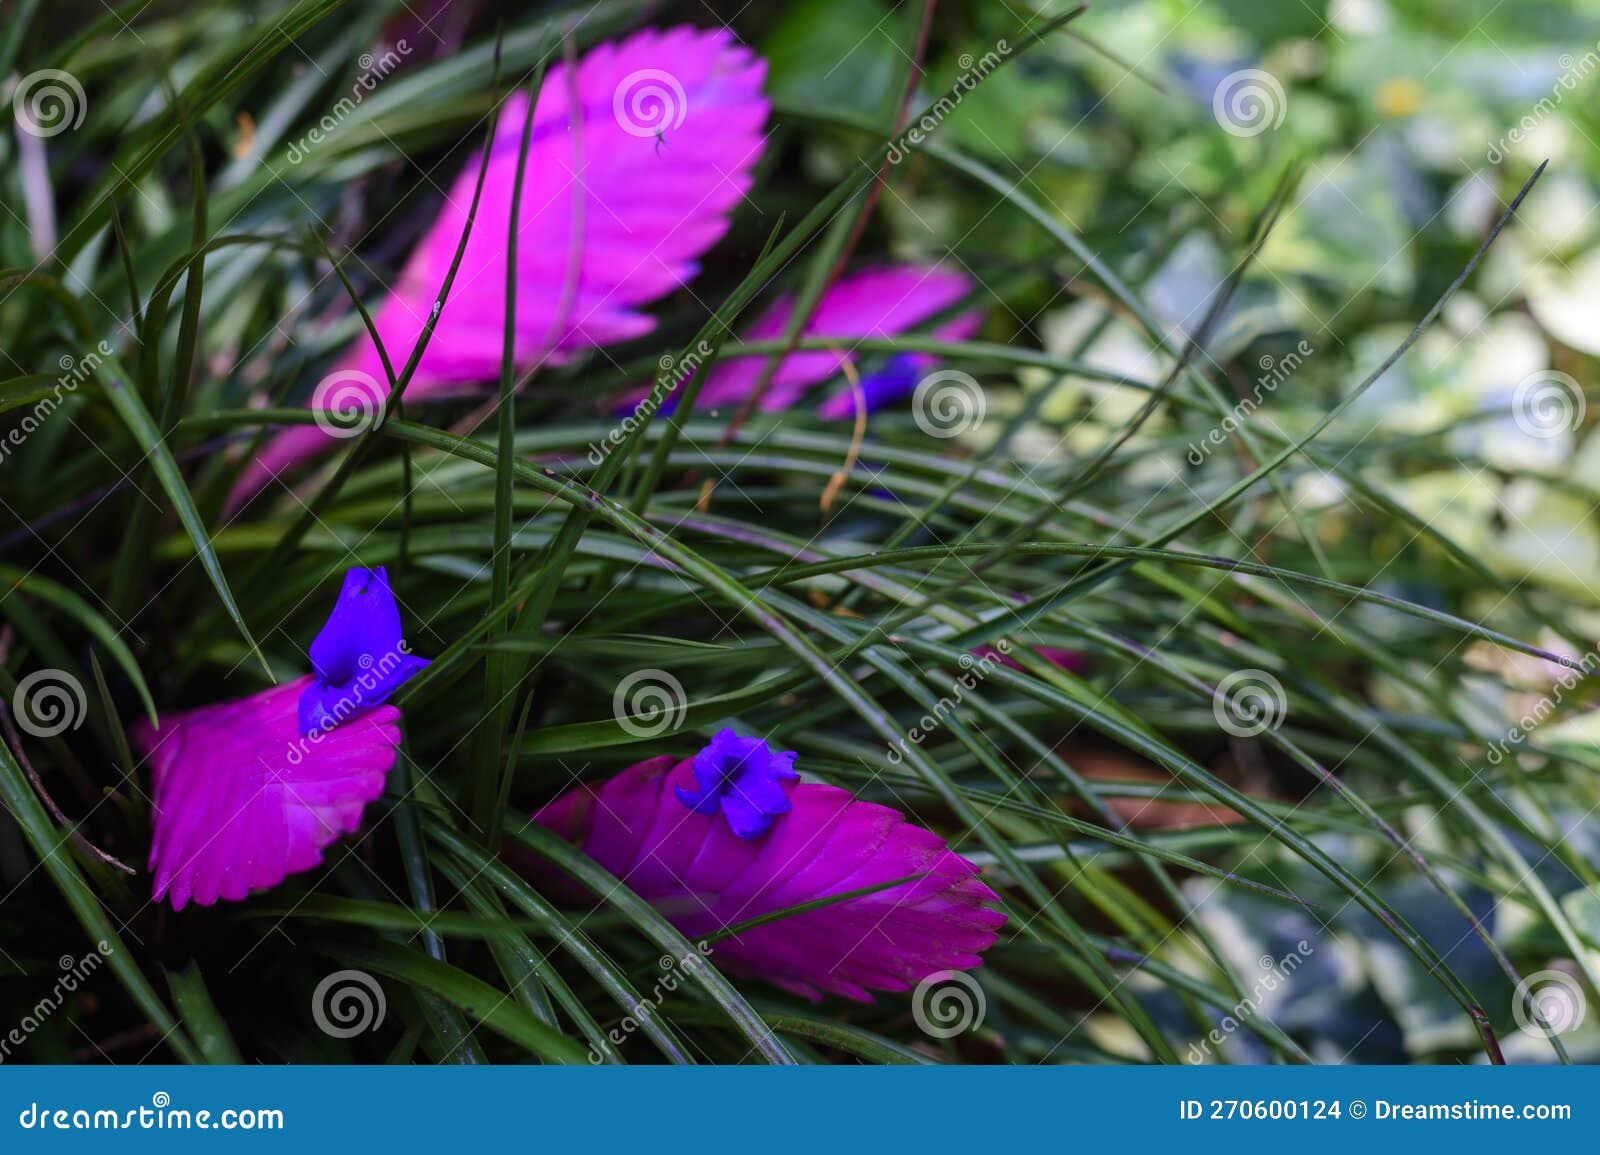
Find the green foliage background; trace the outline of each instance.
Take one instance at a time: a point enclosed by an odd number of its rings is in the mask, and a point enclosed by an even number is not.
[[[940,0],[915,105],[932,102],[1003,38],[1011,51],[871,201],[864,195],[899,105],[924,6],[848,0],[769,5],[464,4],[319,147],[290,158],[405,6],[383,0],[91,5],[8,0],[0,14],[0,78],[65,68],[88,93],[85,121],[31,161],[17,132],[0,134],[0,430],[14,427],[65,369],[106,342],[94,376],[0,462],[1,692],[41,667],[72,672],[89,702],[81,727],[0,755],[0,1030],[35,1017],[21,1053],[36,1061],[574,1061],[697,1062],[1594,1061],[1599,1013],[1551,1039],[1517,1025],[1517,984],[1556,973],[1588,1004],[1600,994],[1600,762],[1589,665],[1600,619],[1600,446],[1583,411],[1600,353],[1599,4],[1507,0],[1488,13],[1446,2],[1108,2],[1057,28],[1064,6]],[[501,78],[523,84],[554,29],[582,48],[646,23],[707,22],[717,13],[769,60],[776,132],[735,229],[649,339],[539,375],[518,400],[505,454],[497,415],[459,436],[483,400],[409,405],[334,471],[231,522],[218,511],[243,449],[268,420],[304,420],[294,406],[377,300],[453,174],[476,157]],[[730,721],[800,753],[805,772],[908,810],[986,867],[1012,918],[980,972],[983,1024],[948,1039],[919,1030],[909,998],[816,1007],[708,968],[612,1044],[683,940],[625,890],[592,911],[528,885],[494,859],[534,804],[652,754],[689,751]],[[387,564],[432,671],[404,691],[407,752],[361,836],[269,895],[174,916],[86,846],[141,866],[148,840],[146,781],[122,730],[142,710],[209,702],[299,673],[344,567]],[[585,454],[614,424],[611,398],[720,321],[827,273],[869,204],[860,257],[942,259],[974,275],[987,324],[959,347],[916,336],[862,346],[868,361],[929,348],[982,383],[985,419],[957,441],[929,438],[905,409],[873,415],[864,444],[808,414],[658,418],[598,469]],[[389,1001],[382,1028],[344,1041],[316,1029],[312,991],[343,967],[378,975]],[[614,687],[640,666],[669,670],[688,690],[679,729],[641,742],[612,714]],[[993,674],[921,745],[893,745],[948,693],[970,646],[1005,636],[1026,669]],[[1281,120],[1249,136],[1224,130],[1213,108],[1218,84],[1244,68],[1270,75]],[[1223,728],[1216,689],[1243,672],[1282,689],[1274,725],[1245,737]],[[104,941],[108,965],[41,1017],[61,964]],[[1532,432],[1522,383],[1557,381],[1569,413]],[[1083,676],[1043,664],[1027,646],[1066,646],[1089,655]],[[1550,164],[1477,264],[1507,206],[1544,160]],[[544,840],[559,869],[581,879],[592,866]],[[67,818],[54,817],[29,779],[30,766]],[[852,459],[830,510],[823,491]]]

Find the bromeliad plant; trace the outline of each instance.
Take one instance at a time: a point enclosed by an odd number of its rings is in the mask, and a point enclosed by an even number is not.
[[[765,66],[725,31],[701,32],[685,27],[663,33],[651,29],[594,50],[575,66],[556,64],[542,82],[532,114],[527,93],[517,92],[502,106],[486,159],[460,173],[383,304],[373,313],[373,330],[345,352],[309,402],[329,408],[380,414],[388,404],[397,355],[422,348],[407,385],[414,401],[499,378],[508,332],[513,365],[525,371],[567,361],[582,350],[644,336],[656,322],[640,309],[690,281],[700,256],[723,236],[765,147],[768,104],[760,91]],[[244,471],[234,489],[235,502],[248,497],[283,470],[338,443],[334,433],[305,426],[276,435]],[[647,126],[653,101],[683,126],[669,142]],[[454,276],[448,319],[434,305],[452,269]],[[432,318],[438,325],[430,341],[419,343]]]
[[[383,703],[428,662],[408,652],[386,570],[351,569],[330,618],[310,645],[313,673],[241,699],[167,714],[158,727],[139,720],[131,729],[131,738],[150,766],[152,839],[149,860],[155,902],[169,897],[174,911],[192,901],[204,906],[221,899],[240,900],[321,864],[328,843],[359,828],[366,805],[382,794],[400,742],[399,711]]]
[[[848,791],[821,783],[796,783],[795,752],[773,753],[763,741],[723,729],[693,759],[656,758],[634,765],[596,788],[583,785],[537,811],[533,820],[574,842],[630,889],[649,900],[689,938],[718,937],[713,960],[815,1001],[825,992],[871,1003],[871,991],[906,991],[933,975],[975,967],[1005,921],[997,895],[978,879],[978,870],[930,831],[911,825],[895,809],[854,799]]]
[[[1150,200],[1121,110],[1141,84],[1093,50],[1098,16],[1002,27],[993,4],[909,5],[846,37],[852,4],[817,3],[706,30],[690,8],[646,22],[632,3],[541,6],[446,52],[381,0],[276,0],[257,21],[207,0],[58,38],[32,3],[0,39],[0,76],[71,75],[86,113],[0,141],[0,350],[0,557],[0,946],[24,973],[0,986],[24,1006],[51,959],[104,941],[108,966],[87,998],[29,1038],[42,1059],[124,1050],[185,1061],[1054,1062],[1591,1058],[1596,1036],[1522,1029],[1541,974],[1594,997],[1595,757],[1561,722],[1507,741],[1531,694],[1577,726],[1591,704],[1584,623],[1566,585],[1518,580],[1458,543],[1452,501],[1400,486],[1459,441],[1340,424],[1442,316],[1458,325],[1489,241],[1524,227],[1521,179],[1472,244],[1437,256],[1464,278],[1379,308],[1423,323],[1336,340],[1286,305],[1326,286],[1294,263],[1304,203],[1257,151],[1201,214]],[[329,1033],[313,999],[351,970],[385,993],[385,1020]],[[1174,105],[1161,112],[1204,152],[1271,148]],[[1054,113],[1005,129],[1039,91],[1083,123],[1053,142]],[[1314,347],[1245,407],[1262,358]],[[1282,989],[1261,994],[1261,960],[1294,956]],[[1229,258],[1194,285],[1198,236]]]

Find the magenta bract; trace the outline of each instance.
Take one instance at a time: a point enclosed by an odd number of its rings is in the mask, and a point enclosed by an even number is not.
[[[131,738],[153,766],[152,845],[149,859],[155,901],[169,896],[176,911],[191,901],[208,906],[220,899],[239,900],[320,864],[325,846],[359,826],[365,806],[381,794],[400,741],[399,710],[382,705],[328,730],[306,735],[300,731],[298,701],[312,679],[309,675],[238,700],[163,715],[159,730],[142,721],[130,728]]]
[[[798,352],[783,359],[761,401],[762,410],[777,411],[791,408],[812,388],[842,373],[843,363],[857,360],[853,347],[860,340],[892,338],[918,328],[936,316],[958,305],[973,289],[970,281],[963,273],[937,266],[901,265],[864,270],[842,278],[824,294],[802,336],[837,340],[842,349]],[[745,401],[761,379],[767,357],[755,356],[721,363],[712,371],[696,403],[701,410]],[[784,297],[768,308],[742,337],[748,341],[769,341],[784,337],[793,307],[792,298]],[[965,340],[975,332],[981,319],[976,312],[966,312],[935,327],[930,335],[947,341]],[[854,414],[849,394],[840,394],[821,405],[824,418],[841,418]],[[937,359],[923,354],[911,354],[922,373],[932,368]]]
[[[936,972],[976,967],[1005,920],[994,892],[980,880],[977,867],[948,848],[944,840],[890,808],[857,799],[845,789],[817,783],[787,783],[790,805],[760,838],[741,838],[720,813],[701,814],[683,804],[677,792],[697,789],[692,760],[658,757],[633,766],[601,784],[577,788],[539,810],[533,819],[573,842],[657,908],[689,938],[698,939],[797,905],[918,875],[911,881],[772,921],[713,943],[710,957],[720,968],[761,978],[811,1000],[829,993],[869,1002],[873,991],[904,991]]]
[[[656,324],[641,308],[686,284],[698,271],[697,259],[726,233],[730,215],[751,186],[753,166],[763,151],[769,106],[761,92],[766,65],[726,32],[681,28],[646,31],[590,51],[573,70],[560,63],[550,69],[539,92],[518,213],[514,356],[521,369],[562,361],[578,350],[642,336]],[[518,156],[527,112],[526,95],[509,98],[498,123],[480,202],[454,286],[405,396],[415,399],[499,377],[505,335],[508,240]],[[414,251],[373,320],[397,374],[420,336],[466,227],[480,164],[475,156],[452,185],[434,223]],[[387,394],[386,374],[371,338],[363,335],[323,380],[333,386],[321,407],[372,412]],[[277,434],[243,473],[231,498],[236,506],[279,472],[337,442],[317,426],[302,426]]]

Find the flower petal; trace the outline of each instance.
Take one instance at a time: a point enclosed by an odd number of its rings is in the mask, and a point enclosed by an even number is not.
[[[316,678],[303,692],[299,702],[299,723],[302,734],[329,729],[383,702],[429,662],[409,653],[403,637],[399,611],[384,567],[372,569],[354,568],[348,571],[334,609],[309,649]]]
[[[767,832],[774,817],[789,810],[785,783],[799,778],[793,767],[795,752],[773,752],[761,738],[740,736],[734,729],[725,728],[717,732],[692,761],[693,791],[677,785],[673,793],[682,804],[701,814],[714,814],[719,803],[733,830],[742,838],[756,838]]]
[[[309,651],[314,671],[319,678],[332,682],[347,682],[380,655],[398,649],[403,639],[399,610],[391,589],[385,567],[359,568],[347,570],[337,602],[323,627],[311,644]]]
[[[734,833],[742,839],[753,839],[767,832],[777,812],[768,812],[735,792],[721,798],[721,809]],[[784,810],[789,809],[785,798],[783,805]]]
[[[918,383],[938,361],[930,355],[915,353],[900,353],[892,356],[884,366],[875,372],[863,375],[859,383],[862,407],[868,413],[890,406],[913,395]],[[819,415],[825,419],[842,419],[854,416],[856,402],[854,390],[845,389],[825,400],[819,409]]]
[[[315,678],[302,694],[298,704],[298,719],[302,734],[308,735],[317,730],[329,730],[364,711],[383,703],[412,677],[430,664],[427,660],[413,655],[391,652],[345,683],[329,683]]]
[[[843,361],[855,359],[847,349],[860,340],[891,338],[914,329],[957,304],[972,291],[966,275],[936,266],[901,265],[865,270],[840,279],[824,294],[802,336],[809,339],[832,338],[846,347],[846,351],[815,350],[793,353],[782,360],[760,404],[765,411],[781,411],[797,403],[810,389],[840,374]],[[754,391],[765,369],[766,356],[752,356],[717,363],[702,389],[696,405],[704,409],[740,403]],[[747,342],[774,340],[784,336],[794,302],[787,296],[773,304],[741,338]],[[936,327],[931,335],[946,340],[962,340],[974,333],[981,319],[978,313],[965,313]],[[820,412],[825,419],[853,416],[854,404],[848,391],[824,403]]]

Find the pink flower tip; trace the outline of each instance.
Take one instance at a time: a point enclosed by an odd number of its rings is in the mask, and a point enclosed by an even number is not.
[[[509,97],[497,123],[477,212],[467,227],[480,161],[470,161],[442,200],[437,218],[412,251],[393,289],[372,314],[374,326],[397,373],[417,344],[465,234],[457,277],[406,392],[407,400],[420,400],[498,378],[508,327],[519,370],[562,363],[583,350],[638,338],[656,327],[647,308],[692,281],[704,253],[721,240],[753,184],[755,166],[766,146],[769,104],[762,92],[766,65],[727,30],[646,29],[594,48],[572,67],[560,62],[548,70],[529,126],[526,94]],[[311,395],[315,408],[358,405],[365,414],[387,403],[386,372],[372,338],[363,332]],[[234,512],[271,479],[340,443],[334,435],[314,425],[279,432],[245,467],[228,502]],[[529,140],[519,201],[516,179],[526,126]],[[508,244],[514,221],[517,239],[514,270]],[[507,274],[517,288],[508,319]]]
[[[313,679],[309,675],[244,698],[165,715],[158,729],[142,721],[131,727],[131,738],[153,765],[152,845],[149,860],[155,902],[169,897],[174,911],[192,902],[206,907],[222,899],[236,901],[279,884],[288,875],[313,869],[322,863],[324,847],[359,827],[365,806],[381,794],[400,741],[399,710],[385,704],[330,729],[301,734],[298,701]]]

